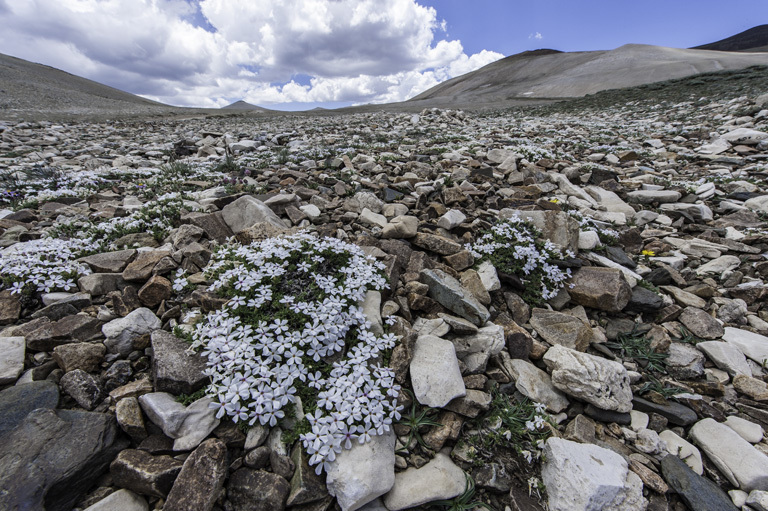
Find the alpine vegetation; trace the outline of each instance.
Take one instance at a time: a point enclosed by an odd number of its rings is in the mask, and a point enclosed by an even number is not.
[[[370,259],[356,246],[333,238],[316,238],[306,232],[242,245],[223,246],[214,256],[205,273],[214,281],[210,288],[229,299],[224,308],[209,314],[193,333],[193,348],[201,348],[208,361],[208,372],[211,378],[209,392],[216,400],[210,405],[217,409],[217,419],[227,415],[235,422],[274,426],[293,412],[292,405],[299,402],[305,415],[295,427],[317,473],[321,473],[343,448],[349,449],[354,441],[364,443],[373,436],[385,433],[399,416],[396,398],[400,389],[394,382],[394,372],[382,364],[382,356],[396,344],[394,334],[375,335],[358,304],[364,299],[367,289],[380,290],[388,287],[381,264]]]
[[[563,253],[550,240],[540,240],[541,233],[517,215],[493,225],[490,230],[478,238],[474,244],[468,244],[467,248],[477,260],[488,259],[499,272],[519,276],[524,286],[521,297],[528,303],[537,304],[552,298],[565,286],[565,282],[571,275],[570,269],[563,270],[554,264],[555,260],[562,259]],[[568,252],[567,256],[574,256]]]

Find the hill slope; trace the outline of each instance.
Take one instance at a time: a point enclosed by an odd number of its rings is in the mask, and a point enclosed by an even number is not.
[[[411,102],[430,104],[489,102],[517,99],[582,97],[603,90],[629,87],[709,72],[768,64],[768,55],[761,53],[742,53],[687,49],[678,49],[647,45],[629,44],[609,51],[573,52],[564,53],[551,50],[542,50],[514,55],[497,61],[477,70],[444,82],[412,98]]]
[[[262,111],[266,112],[270,110],[241,100],[221,108],[224,109],[229,110],[250,111]]]
[[[768,52],[768,24],[757,26],[727,38],[711,43],[692,48],[697,49],[738,52]]]

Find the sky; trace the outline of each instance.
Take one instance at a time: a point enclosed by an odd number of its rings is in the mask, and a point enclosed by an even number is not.
[[[219,108],[239,100],[282,111],[404,101],[445,80],[477,69],[506,56],[539,48],[573,51],[607,50],[634,43],[686,48],[719,40],[768,21],[768,0],[532,0],[0,0],[0,52],[53,67],[151,99],[176,106]]]

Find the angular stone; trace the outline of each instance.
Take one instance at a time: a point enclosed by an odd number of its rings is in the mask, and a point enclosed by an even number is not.
[[[724,334],[724,330],[721,324],[710,315],[700,309],[693,307],[686,307],[679,317],[679,321],[694,335],[700,338],[708,340],[717,339],[721,338]]]
[[[248,468],[241,468],[233,472],[227,484],[227,494],[229,503],[234,511],[281,511],[285,509],[285,503],[290,490],[290,485],[285,479],[275,474],[260,470],[255,470]]]
[[[768,488],[768,457],[756,449],[729,427],[710,418],[706,418],[696,423],[690,430],[690,434],[693,439],[707,456],[711,460],[733,485],[747,492],[757,489],[763,489]]]
[[[127,441],[122,438],[118,431],[113,417],[106,414],[67,410],[35,409],[15,429],[0,437],[0,486],[4,491],[0,492],[0,509],[45,509],[49,511],[70,511],[102,474],[115,455],[127,446]]]
[[[696,275],[703,276],[709,274],[717,276],[723,275],[725,272],[736,269],[740,266],[741,262],[737,256],[725,255],[707,262],[696,269]]]
[[[639,477],[629,470],[627,463],[619,454],[596,445],[578,443],[553,437],[547,440],[543,452],[542,479],[547,488],[549,509],[553,511],[645,511],[647,504],[642,494],[643,484]]]
[[[706,300],[686,291],[683,290],[675,286],[667,285],[660,285],[660,289],[670,294],[678,304],[685,307],[689,306],[699,308],[704,308],[706,305]]]
[[[174,394],[191,394],[202,388],[209,379],[204,373],[207,366],[206,361],[200,354],[188,351],[189,345],[171,333],[161,330],[154,330],[151,335],[151,340],[153,352],[152,365],[153,376],[156,392],[168,392]]]
[[[185,460],[181,470],[170,491],[163,507],[163,511],[185,511],[189,510],[210,511],[216,502],[223,487],[227,472],[227,446],[219,439],[209,439],[204,442]]]
[[[355,511],[367,503],[388,492],[393,487],[395,480],[394,468],[395,462],[395,435],[392,429],[383,435],[373,436],[371,440],[363,444],[354,443],[351,449],[343,449],[336,457],[327,471],[326,483],[329,494],[335,496],[342,511]]]
[[[441,255],[451,255],[457,253],[463,249],[462,245],[442,236],[426,233],[419,233],[413,238],[412,243],[419,247]]]
[[[561,345],[579,351],[584,352],[592,339],[593,333],[588,324],[573,315],[552,311],[545,309],[535,308],[530,319],[530,323],[543,339],[554,345]]]
[[[680,426],[688,426],[697,420],[697,414],[689,407],[673,401],[669,401],[665,404],[658,404],[636,396],[632,398],[634,409],[648,413],[656,413],[666,418],[671,423]]]
[[[395,475],[395,481],[393,487],[384,497],[384,504],[389,511],[397,511],[413,508],[433,501],[450,499],[463,493],[467,484],[467,478],[463,470],[454,464],[450,457],[443,453],[437,453],[431,461],[420,468],[412,467]]]
[[[149,307],[155,307],[165,300],[171,297],[172,291],[172,286],[170,281],[164,277],[158,275],[154,275],[139,289],[138,294],[139,299],[144,306]]]
[[[139,252],[136,257],[122,272],[122,276],[125,281],[132,282],[143,282],[150,278],[156,265],[164,258],[171,255],[171,252],[164,250],[144,250]]]
[[[26,347],[25,337],[0,337],[0,352],[2,355],[0,359],[0,386],[11,384],[15,383],[23,371]]]
[[[490,357],[499,354],[505,347],[505,329],[499,325],[489,323],[488,326],[479,329],[477,333],[471,335],[459,337],[453,340],[456,351],[456,356],[466,365],[465,374],[475,374],[484,372]]]
[[[381,239],[407,239],[412,238],[417,235],[419,223],[418,217],[408,216],[403,215],[392,218],[393,219],[382,228]]]
[[[740,393],[748,396],[755,401],[764,401],[768,400],[768,385],[763,380],[741,374],[734,376],[732,381],[735,389]]]
[[[116,319],[105,324],[102,328],[102,332],[106,338],[104,342],[110,352],[122,355],[127,355],[134,349],[133,342],[138,338],[153,331],[161,328],[162,323],[158,317],[149,309],[143,307],[133,311],[125,317]]]
[[[130,436],[137,443],[143,440],[147,437],[147,433],[140,405],[136,397],[128,397],[122,399],[117,402],[115,412],[117,421],[122,430]]]
[[[554,387],[548,374],[527,361],[519,359],[511,359],[505,364],[515,380],[515,386],[520,393],[538,403],[542,403],[546,405],[548,410],[554,413],[558,413],[568,407],[569,402],[566,396],[556,388]]]
[[[728,495],[724,492],[714,483],[691,470],[685,463],[676,456],[668,455],[661,459],[661,469],[665,480],[670,486],[682,499],[690,509],[733,511],[737,510]]]
[[[181,221],[188,221],[193,225],[202,228],[207,236],[211,239],[221,243],[234,234],[229,227],[223,220],[221,211],[208,214],[200,213],[191,213],[183,217]]]
[[[704,365],[705,357],[695,346],[684,343],[672,342],[667,349],[668,358],[664,361],[669,372],[673,377],[681,379],[696,379],[704,374]]]
[[[117,291],[125,287],[126,283],[121,274],[113,273],[94,273],[82,277],[78,279],[78,286],[81,292],[89,294],[93,296],[102,296],[114,291]]]
[[[97,319],[85,314],[77,314],[72,316],[68,316],[57,321],[44,324],[31,332],[25,336],[28,349],[36,351],[52,351],[56,346],[77,341],[87,341],[99,337],[101,323]]]
[[[291,456],[295,469],[290,482],[291,489],[286,502],[286,506],[296,506],[313,502],[329,497],[324,478],[320,475],[317,475],[315,471],[308,463],[308,458],[302,446],[297,443],[294,447]]]
[[[59,401],[59,388],[53,381],[45,380],[21,384],[7,388],[0,392],[0,437],[20,424],[29,412],[38,409],[55,409]]]
[[[670,430],[665,430],[658,434],[661,441],[666,442],[666,448],[667,452],[679,458],[698,475],[703,475],[703,463],[700,451],[692,444],[682,438]]]
[[[562,346],[556,345],[547,351],[543,359],[551,373],[551,377],[553,385],[566,394],[576,397],[605,410],[610,410],[626,413],[632,409],[632,393],[627,372],[623,365],[603,358],[576,351]]]
[[[760,442],[764,436],[763,428],[758,424],[742,418],[741,417],[730,415],[723,424],[726,425],[735,431],[744,439],[750,443],[755,444]]]
[[[103,343],[72,343],[55,347],[53,351],[53,357],[56,362],[63,371],[67,372],[78,369],[88,372],[93,372],[98,370],[106,352],[106,348]]]
[[[475,389],[467,389],[465,396],[456,398],[446,405],[445,409],[455,412],[460,415],[467,417],[476,418],[479,414],[488,410],[492,400],[491,394]]]
[[[611,268],[589,267],[581,267],[573,276],[570,281],[573,287],[568,290],[573,303],[609,312],[619,312],[628,304],[632,294],[632,290],[620,270]]]
[[[198,446],[221,422],[215,418],[214,410],[209,407],[212,400],[207,397],[199,399],[186,407],[169,394],[161,392],[140,395],[139,401],[144,411],[150,420],[162,429],[166,436],[175,440],[173,447],[174,451],[191,450]]]
[[[418,337],[415,344],[410,369],[411,380],[415,395],[419,403],[427,406],[442,408],[455,398],[465,396],[466,390],[456,356],[454,344],[450,341],[429,335]]]
[[[533,224],[542,234],[542,238],[550,241],[562,249],[578,250],[578,242],[580,229],[577,221],[565,212],[553,211],[529,211],[515,210],[504,208],[499,213],[499,218],[504,219],[511,218],[516,216]]]
[[[166,455],[154,456],[142,450],[127,449],[119,453],[110,466],[110,471],[115,485],[132,491],[139,494],[159,497],[163,498],[167,496],[182,467],[182,462]]]
[[[660,204],[677,202],[681,197],[681,193],[671,190],[638,190],[627,193],[627,195],[629,202],[643,204],[659,203]]]
[[[149,509],[147,502],[144,498],[126,489],[121,489],[111,494],[85,509],[84,511],[148,511]]]
[[[231,230],[232,232],[236,234],[249,228],[258,223],[266,223],[278,228],[283,229],[288,227],[265,203],[249,195],[241,197],[224,207],[221,212],[223,220]]]
[[[12,294],[10,290],[0,291],[0,325],[5,325],[14,323],[18,320],[21,313],[21,303],[18,295]]]
[[[490,317],[488,310],[473,297],[457,280],[440,270],[423,269],[420,274],[421,280],[429,286],[429,296],[451,311],[478,326],[482,326]]]
[[[748,331],[730,327],[724,328],[723,340],[736,347],[746,356],[759,364],[763,364],[768,358],[768,337],[750,332]]]
[[[79,261],[88,265],[94,273],[121,273],[136,255],[136,250],[130,249],[111,252],[104,252],[80,258]]]
[[[98,404],[102,402],[106,395],[100,382],[93,376],[80,369],[75,369],[65,374],[61,377],[60,384],[61,388],[68,394],[83,408],[87,410],[93,410]]]
[[[460,211],[455,209],[451,209],[441,216],[438,220],[437,225],[442,228],[449,231],[463,223],[467,219],[466,215]]]
[[[732,376],[739,374],[748,375],[752,374],[751,369],[743,353],[736,347],[730,343],[719,341],[705,341],[696,344],[696,348],[705,353],[712,362],[719,368],[725,371]]]

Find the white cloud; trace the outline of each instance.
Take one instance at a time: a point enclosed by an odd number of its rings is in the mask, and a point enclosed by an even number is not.
[[[422,6],[414,0],[277,0],[202,0],[198,2],[181,0],[30,0],[4,3],[0,0],[0,52],[40,62],[167,103],[188,106],[222,106],[237,98],[260,104],[291,102],[377,102],[402,101],[443,80],[473,70],[501,58],[502,54],[486,50],[467,56],[459,40],[436,39],[435,34],[446,29],[445,21],[438,21],[436,9]],[[312,76],[307,86],[295,82],[296,75]]]
[[[531,33],[528,38],[530,39],[541,40],[544,38],[540,32],[534,32],[536,33]]]

